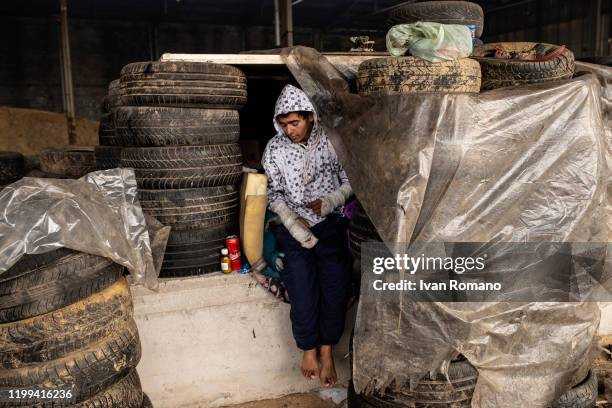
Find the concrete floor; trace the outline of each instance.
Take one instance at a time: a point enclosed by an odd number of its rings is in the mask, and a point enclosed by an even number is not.
[[[344,404],[336,404],[332,401],[323,399],[316,393],[302,393],[298,394],[294,394],[276,399],[264,400],[235,405],[226,406],[221,408],[335,408],[340,407]]]

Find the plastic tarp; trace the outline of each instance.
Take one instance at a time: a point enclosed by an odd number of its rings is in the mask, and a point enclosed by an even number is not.
[[[155,290],[157,286],[157,278],[170,228],[164,227],[152,217],[146,220],[138,201],[136,182],[133,169],[113,169],[90,173],[78,180],[62,179],[24,178],[4,188],[0,193],[0,277],[25,254],[40,254],[63,247],[108,258],[128,268],[133,282]],[[152,248],[158,256],[155,263]]]
[[[566,81],[495,90],[478,94],[409,94],[366,98],[350,92],[351,86],[333,66],[313,49],[295,46],[282,54],[289,69],[311,99],[343,165],[360,202],[385,242],[607,242],[608,232],[606,221],[609,147],[602,117],[602,99],[610,93],[602,94],[601,78],[588,73]],[[356,391],[361,393],[382,392],[390,385],[412,384],[428,373],[447,370],[450,359],[458,350],[480,371],[472,402],[473,407],[546,407],[566,390],[588,354],[601,317],[596,302],[484,302],[478,303],[412,302],[406,292],[402,302],[377,302],[364,295],[368,278],[362,275],[362,290],[354,335],[353,378]]]

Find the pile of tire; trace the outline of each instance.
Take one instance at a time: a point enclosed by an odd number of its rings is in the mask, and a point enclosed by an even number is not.
[[[66,146],[60,146],[44,150],[39,156],[40,170],[44,173],[44,177],[51,178],[76,179],[96,170],[96,165],[93,147],[68,145]]]
[[[110,88],[119,95],[118,100],[111,98],[108,130],[104,134],[104,142],[121,150],[103,156],[107,166],[110,158],[119,156],[119,166],[134,169],[139,192],[139,200],[144,212],[153,216],[165,225],[172,227],[161,270],[160,277],[165,278],[199,275],[219,270],[218,266],[219,250],[225,246],[225,237],[237,233],[239,208],[238,187],[242,177],[242,155],[238,142],[240,133],[238,109],[247,102],[246,76],[236,67],[210,63],[178,62],[140,62],[126,65],[121,71],[119,82]]]
[[[0,190],[2,190],[5,186],[14,182],[22,178],[25,174],[25,159],[23,155],[17,152],[7,151],[0,151]]]
[[[459,360],[450,362],[448,379],[440,373],[435,376],[426,377],[419,382],[412,391],[407,386],[398,391],[388,391],[383,394],[365,395],[356,394],[351,381],[348,391],[348,408],[424,408],[428,407],[467,408],[472,407],[471,402],[478,375],[477,370],[465,360]],[[590,370],[587,377],[580,383],[563,394],[550,408],[595,408],[598,394],[596,374]]]
[[[43,408],[61,406],[84,408],[134,408],[149,407],[150,403],[143,393],[136,368],[141,356],[141,346],[137,328],[133,316],[133,307],[128,284],[123,274],[123,267],[106,258],[65,249],[60,249],[48,253],[37,255],[26,255],[7,271],[0,274],[0,389],[35,389],[53,392],[56,399],[18,400],[1,399],[0,407],[34,406]]]
[[[575,71],[574,55],[569,49],[551,44],[527,42],[508,42],[504,43],[488,43],[476,48],[471,57],[479,62],[482,70],[482,90],[490,90],[504,87],[548,82],[572,78]],[[532,53],[545,60],[538,60],[507,58],[495,58],[496,51],[511,55]]]
[[[440,92],[445,93],[480,93],[481,77],[481,69],[477,61],[469,58],[433,63],[417,57],[410,56],[398,57],[372,58],[359,65],[357,80],[359,95],[368,96],[395,95],[395,94]],[[482,34],[484,23],[484,14],[482,8],[477,4],[465,1],[429,1],[401,5],[393,9],[389,15],[389,25],[406,24],[422,21],[448,24],[475,25],[475,34],[478,38]]]

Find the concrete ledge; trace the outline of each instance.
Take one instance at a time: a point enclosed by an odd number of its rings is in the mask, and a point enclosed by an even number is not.
[[[138,369],[145,392],[150,396],[156,408],[201,407],[212,407],[270,398],[319,388],[319,382],[304,380],[299,371],[301,355],[292,337],[289,316],[289,306],[272,297],[248,275],[216,273],[201,277],[165,280],[161,283],[159,292],[153,292],[141,287],[132,287],[136,320],[139,328],[143,353]],[[354,307],[349,313],[344,336],[335,351],[339,382],[348,382],[348,339],[354,319]]]

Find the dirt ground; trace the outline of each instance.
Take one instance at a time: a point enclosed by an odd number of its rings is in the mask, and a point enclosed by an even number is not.
[[[301,394],[293,394],[281,398],[269,400],[264,400],[235,405],[227,406],[222,408],[334,408],[341,407],[342,404],[338,405],[330,400],[325,400],[315,393],[305,393]]]

